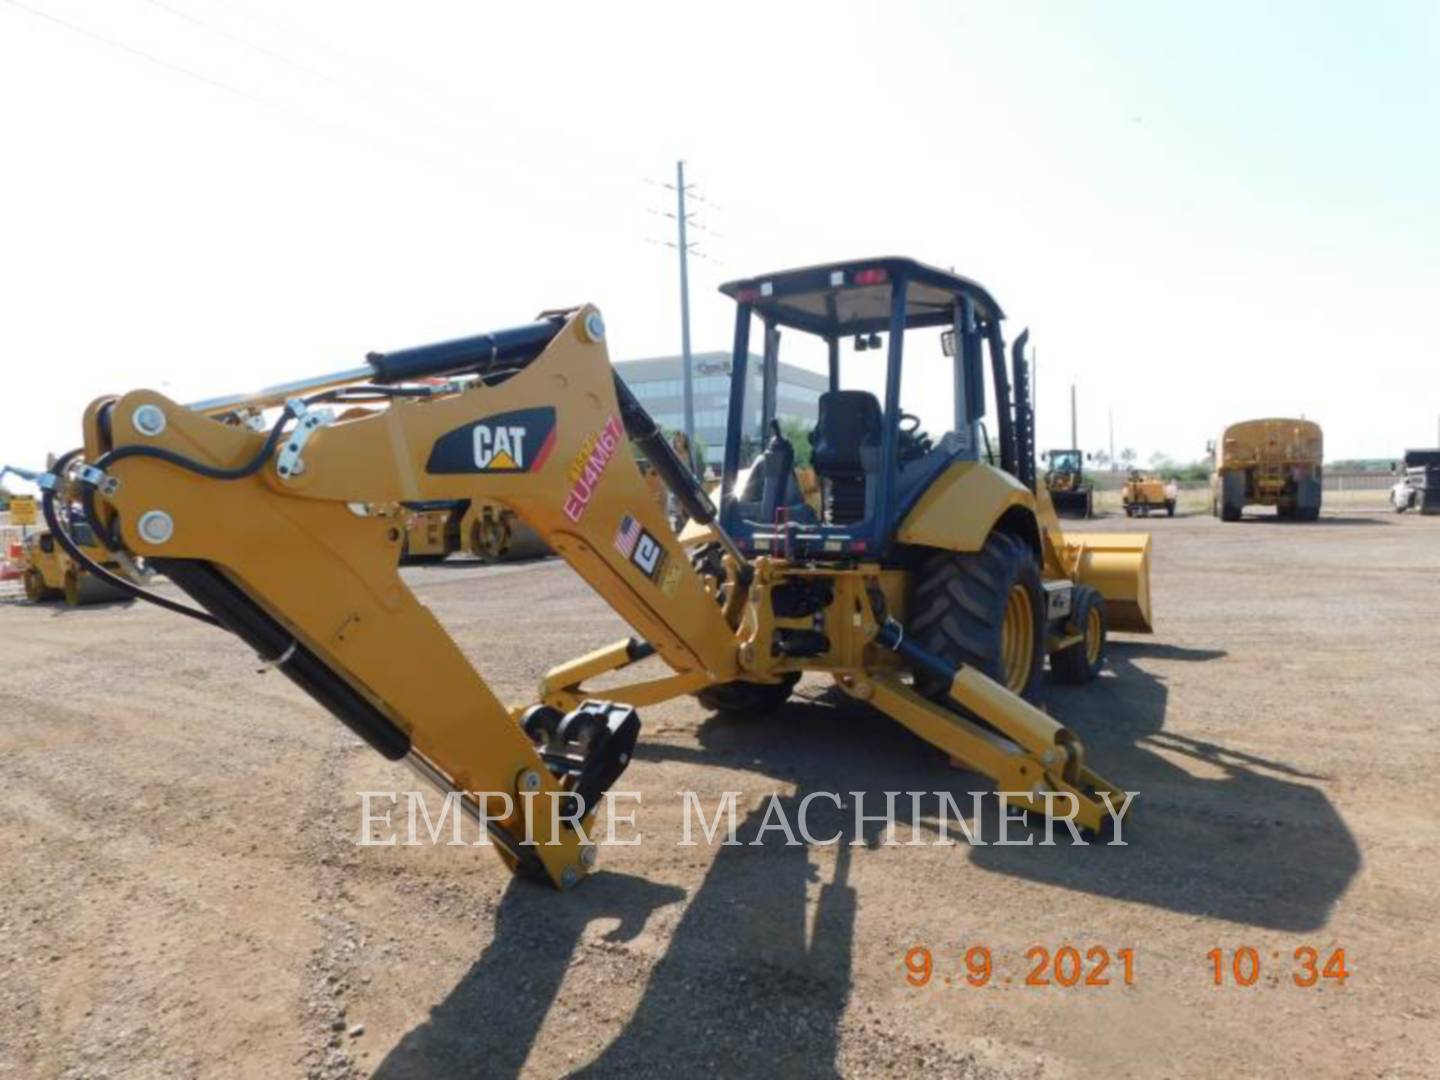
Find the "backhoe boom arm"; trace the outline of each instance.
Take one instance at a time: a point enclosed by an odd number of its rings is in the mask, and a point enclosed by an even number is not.
[[[99,531],[162,569],[190,596],[390,759],[410,758],[457,790],[488,793],[479,807],[513,843],[501,845],[513,863],[532,856],[557,884],[571,884],[588,865],[575,829],[554,820],[544,797],[574,787],[540,732],[528,734],[398,574],[402,503],[460,499],[499,504],[515,511],[619,613],[690,686],[737,674],[735,637],[649,495],[631,453],[598,313],[589,307],[510,331],[369,358],[369,379],[334,377],[308,381],[312,396],[285,405],[294,425],[271,438],[225,416],[274,404],[275,391],[185,408],[150,390],[98,402],[87,412],[85,486],[91,489]],[[400,384],[459,371],[479,375],[421,389]],[[332,401],[354,407],[336,417],[320,409]],[[634,733],[628,725],[611,751],[619,755]],[[535,841],[519,853],[516,837]]]

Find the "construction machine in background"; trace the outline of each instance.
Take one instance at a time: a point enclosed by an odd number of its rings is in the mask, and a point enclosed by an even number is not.
[[[72,606],[127,599],[125,593],[101,581],[86,570],[83,564],[68,556],[48,528],[28,532],[29,526],[36,524],[36,500],[30,495],[11,495],[6,508],[11,524],[19,527],[23,536],[11,547],[19,555],[6,577],[18,571],[26,597],[32,603],[61,600]],[[104,566],[109,573],[134,581],[144,578],[144,570],[127,556],[112,554],[98,544],[83,520],[69,525],[73,542],[84,550],[89,558]],[[6,465],[0,467],[0,482],[9,474],[31,483],[39,483],[45,474],[37,471]]]
[[[483,563],[491,564],[514,559],[538,558],[550,553],[548,547],[512,511],[490,503],[475,505],[465,500],[428,503],[407,503],[400,509],[404,532],[400,560],[407,565],[440,562],[457,553],[468,553]]]
[[[1064,516],[1088,519],[1094,516],[1094,486],[1085,475],[1084,468],[1085,453],[1077,449],[1056,449],[1045,452],[1044,483],[1057,514]]]
[[[1209,447],[1214,462],[1211,478],[1212,512],[1225,522],[1239,521],[1247,505],[1274,506],[1279,517],[1299,521],[1317,521],[1322,503],[1323,462],[1323,437],[1319,425],[1306,419],[1266,418],[1235,423],[1224,429],[1220,440]]]
[[[130,598],[124,590],[98,577],[81,561],[71,557],[58,543],[53,531],[41,529],[27,535],[22,542],[22,579],[26,599],[36,603],[61,600],[71,607],[93,604],[122,601]],[[98,543],[84,522],[71,525],[70,536],[89,558],[113,575],[122,575],[129,580],[141,580],[144,575],[132,561],[120,554],[109,552]]]
[[[1127,517],[1139,516],[1148,517],[1152,511],[1163,511],[1169,516],[1174,517],[1179,488],[1174,481],[1166,481],[1155,475],[1131,469],[1121,490],[1122,506]]]
[[[1440,514],[1440,449],[1406,450],[1396,484],[1391,488],[1390,501],[1398,514],[1413,509],[1424,515]]]
[[[610,364],[600,312],[587,305],[472,338],[369,356],[364,366],[238,397],[183,406],[150,389],[96,400],[85,413],[83,447],[61,458],[44,484],[47,521],[78,513],[107,547],[153,561],[195,604],[134,592],[235,634],[387,758],[405,761],[446,792],[459,792],[510,866],[569,888],[596,864],[586,831],[600,800],[630,761],[641,726],[637,710],[684,694],[751,715],[783,703],[803,673],[820,675],[995,782],[1009,805],[1100,831],[1129,801],[1093,770],[1078,734],[1036,706],[1047,656],[1057,681],[1085,683],[1101,670],[1109,631],[1150,632],[1148,535],[1065,535],[1035,477],[1027,363],[1018,344],[1007,367],[999,304],[977,282],[906,259],[882,258],[783,271],[723,286],[736,305],[732,396],[718,509]],[[516,512],[636,633],[549,671],[537,701],[505,707],[396,569],[404,536],[393,515],[397,505],[463,499]],[[773,410],[781,333],[816,335],[829,351],[829,381],[811,440],[822,497],[819,512],[798,492],[791,444],[776,434],[752,467],[758,498],[736,488],[750,337],[754,322],[764,329],[763,381]],[[954,431],[929,435],[899,405],[906,352],[941,347],[941,330],[953,338]],[[840,384],[840,352],[850,339],[883,338],[884,381],[884,399]],[[646,488],[632,445],[654,468],[702,536],[687,550]],[[987,365],[995,386],[1000,462],[992,466],[980,452]],[[599,693],[585,685],[650,657],[663,665]],[[240,406],[274,415],[267,432],[225,420]],[[489,453],[501,428],[527,452],[502,463]],[[361,401],[375,408],[340,419],[332,408]]]

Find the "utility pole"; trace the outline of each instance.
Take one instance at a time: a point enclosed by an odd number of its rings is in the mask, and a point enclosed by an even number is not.
[[[1111,472],[1115,471],[1115,461],[1113,413],[1113,407],[1108,412],[1109,436],[1109,457]]]
[[[681,305],[682,349],[683,426],[686,437],[693,445],[694,435],[694,406],[688,290],[688,257],[686,191],[684,175],[684,163],[681,159],[676,165],[676,178],[678,241]]]
[[[1071,440],[1069,446],[1074,449],[1078,449],[1077,415],[1076,398],[1076,385],[1072,382],[1070,399],[1071,429]]]

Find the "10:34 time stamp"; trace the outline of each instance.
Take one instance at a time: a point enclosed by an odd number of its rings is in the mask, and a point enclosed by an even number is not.
[[[1099,944],[1087,947],[1065,944],[1053,948],[1036,944],[1008,964],[997,966],[995,954],[988,945],[974,945],[962,951],[959,964],[938,962],[932,949],[918,944],[905,952],[902,963],[907,984],[917,988],[933,985],[979,988],[990,986],[1013,985],[1035,988],[1134,987],[1137,979],[1137,955],[1134,947],[1111,949]],[[1343,947],[1324,952],[1307,944],[1291,950],[1287,961],[1280,950],[1271,950],[1269,962],[1280,961],[1294,986],[1307,989],[1323,985],[1343,986],[1350,975]],[[1260,982],[1265,964],[1261,951],[1249,945],[1230,949],[1216,948],[1207,953],[1211,986],[1249,988]],[[1283,974],[1271,978],[1271,985],[1282,984]]]

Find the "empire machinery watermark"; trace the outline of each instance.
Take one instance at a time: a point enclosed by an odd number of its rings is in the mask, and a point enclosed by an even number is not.
[[[811,791],[801,796],[776,793],[743,802],[744,792],[727,791],[707,799],[696,791],[679,791],[682,819],[676,846],[867,846],[1086,846],[1093,843],[1128,847],[1123,837],[1124,819],[1139,792],[1099,793],[1107,818],[1103,838],[1087,834],[1075,823],[1080,803],[1070,792],[1041,791],[1044,812],[1032,826],[1021,804],[1036,797],[1032,792],[971,792],[968,814],[952,792]],[[507,792],[451,792],[433,814],[431,792],[360,791],[361,826],[356,842],[360,846],[489,846],[489,828],[516,818],[516,799]],[[608,791],[585,829],[583,808],[573,792],[546,793],[524,792],[519,808],[527,833],[517,840],[524,845],[559,844],[563,841],[535,836],[560,837],[565,829],[575,829],[586,844],[636,847],[646,841],[635,820],[643,799],[640,792]],[[548,817],[548,830],[533,827]],[[548,815],[541,799],[548,793]]]

